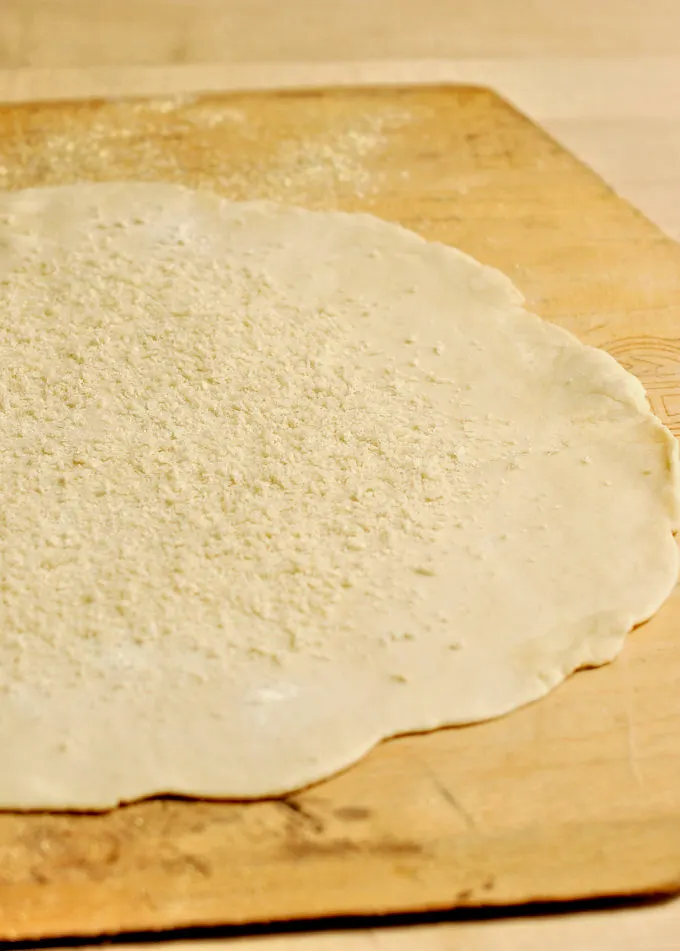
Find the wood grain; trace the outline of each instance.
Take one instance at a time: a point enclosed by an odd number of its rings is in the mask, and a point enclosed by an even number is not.
[[[680,240],[680,166],[673,151],[680,113],[680,5],[672,0],[603,0],[599,2],[543,0],[366,0],[330,5],[311,0],[229,0],[117,0],[4,0],[0,17],[0,100],[168,94],[173,92],[342,85],[456,82],[489,85],[541,124],[668,233]],[[661,180],[649,180],[650,163],[660,168]],[[650,139],[647,118],[662,120]],[[619,129],[607,121],[614,117],[623,120]]]
[[[174,65],[0,69],[0,102],[13,102],[183,94],[264,89],[296,89],[344,86],[458,83],[489,86],[510,100],[593,168],[622,196],[637,206],[670,235],[680,240],[680,164],[677,160],[677,131],[680,120],[680,58],[667,57],[600,59],[530,57],[521,59],[399,60],[229,63],[230,47],[224,47],[223,62]],[[678,5],[676,31],[680,36],[680,9]]]
[[[633,635],[621,661],[600,670],[580,673],[545,700],[490,724],[391,741],[339,777],[282,801],[247,805],[155,800],[94,816],[0,815],[0,938],[22,938],[330,915],[489,905],[596,895],[671,892],[680,886],[680,696],[667,672],[680,662],[675,634],[680,616],[677,592],[655,619]],[[180,102],[43,105],[0,109],[6,187],[93,179],[160,178],[210,186],[232,197],[277,197],[316,207],[368,210],[460,247],[511,274],[535,309],[597,345],[608,346],[645,379],[667,421],[680,432],[680,363],[677,323],[680,300],[680,250],[544,134],[490,93],[469,88],[244,95]]]

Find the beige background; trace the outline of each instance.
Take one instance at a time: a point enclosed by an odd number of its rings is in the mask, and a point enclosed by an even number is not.
[[[492,85],[551,132],[666,231],[680,240],[680,2],[673,0],[344,0],[336,4],[317,0],[0,0],[0,100],[190,92],[199,90],[324,84],[462,81]],[[371,929],[340,933],[234,939],[227,944],[239,951],[400,951],[412,947],[428,951],[544,951],[680,951],[680,905],[679,901],[653,907],[540,918],[448,923],[419,927]],[[172,944],[174,951],[200,947],[198,942]]]

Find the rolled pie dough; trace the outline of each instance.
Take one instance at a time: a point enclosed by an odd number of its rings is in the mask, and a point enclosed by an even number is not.
[[[673,437],[650,412],[641,385],[611,358],[523,310],[521,296],[507,278],[455,250],[368,216],[310,212],[260,203],[238,204],[170,185],[122,183],[23,191],[0,198],[0,758],[0,806],[24,808],[98,808],[164,791],[212,797],[255,797],[287,791],[324,777],[357,759],[383,737],[496,717],[545,694],[576,669],[612,660],[632,626],[653,614],[677,581],[678,455]]]

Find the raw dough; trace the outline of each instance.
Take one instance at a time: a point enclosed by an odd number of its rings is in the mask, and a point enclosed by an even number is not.
[[[650,616],[669,593],[677,577],[678,471],[675,439],[649,411],[641,385],[608,356],[522,310],[522,298],[507,278],[459,252],[368,216],[309,212],[266,204],[234,204],[207,193],[158,184],[95,184],[6,194],[0,199],[0,560],[0,806],[23,808],[97,808],[163,791],[215,797],[255,797],[287,791],[334,773],[386,736],[498,716],[541,696],[578,668],[612,660],[632,626]]]

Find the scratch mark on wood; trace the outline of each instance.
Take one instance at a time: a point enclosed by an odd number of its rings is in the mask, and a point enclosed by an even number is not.
[[[284,797],[276,801],[296,817],[304,824],[315,832],[320,833],[324,831],[324,823],[318,816],[308,811],[300,801],[292,797]]]
[[[464,822],[468,830],[479,833],[480,831],[471,813],[465,808],[461,802],[448,786],[444,784],[436,773],[431,769],[427,763],[421,760],[421,764],[440,795],[455,811]]]
[[[627,753],[627,762],[634,781],[640,787],[644,786],[644,781],[638,765],[635,732],[634,722],[632,710],[630,681],[628,675],[628,659],[625,653],[620,657],[620,667],[622,687],[621,696],[625,721]]]

